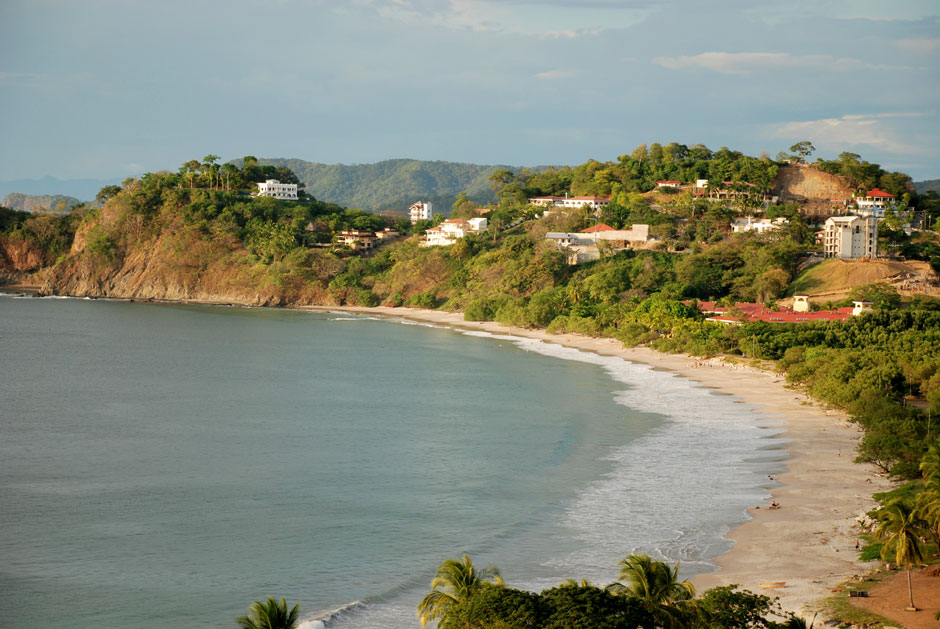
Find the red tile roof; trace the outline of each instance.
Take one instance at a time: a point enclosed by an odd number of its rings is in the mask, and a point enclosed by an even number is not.
[[[874,188],[867,193],[867,196],[877,198],[895,198],[895,196],[882,190],[878,188]]]
[[[603,223],[597,223],[596,225],[585,229],[580,232],[583,233],[591,233],[609,231],[616,231],[615,228]]]

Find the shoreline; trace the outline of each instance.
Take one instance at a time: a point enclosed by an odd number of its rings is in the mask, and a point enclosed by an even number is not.
[[[856,519],[876,506],[871,494],[892,488],[887,478],[868,465],[854,464],[855,448],[862,432],[842,412],[824,409],[800,391],[787,388],[782,375],[740,363],[727,362],[719,358],[703,359],[681,354],[666,354],[647,348],[626,348],[616,339],[589,337],[577,334],[549,334],[543,329],[514,328],[494,322],[467,322],[460,313],[410,308],[302,305],[280,306],[280,308],[324,312],[344,312],[428,323],[456,329],[473,330],[540,340],[602,355],[614,356],[669,372],[718,392],[736,397],[781,426],[779,437],[785,440],[786,470],[775,477],[776,486],[770,489],[771,499],[781,504],[781,509],[768,509],[770,501],[747,508],[749,520],[733,528],[724,536],[734,544],[729,551],[713,559],[717,570],[692,577],[697,593],[719,585],[735,584],[754,593],[777,597],[782,608],[810,620],[818,609],[816,603],[832,594],[832,587],[857,575],[869,572],[876,564],[858,561],[855,546],[857,535]],[[101,297],[126,302],[261,307],[222,301],[184,300],[147,300]],[[0,287],[0,291],[34,294],[26,285]],[[764,588],[760,587],[785,581],[785,587]]]
[[[776,484],[770,491],[773,500],[781,505],[780,509],[769,509],[769,502],[747,508],[751,519],[731,530],[725,537],[734,543],[731,550],[713,559],[718,569],[691,579],[698,592],[720,585],[736,584],[753,592],[778,598],[783,609],[810,619],[817,610],[817,602],[829,596],[834,585],[871,570],[875,564],[858,561],[856,519],[876,506],[871,494],[891,488],[889,481],[870,466],[853,463],[861,431],[841,412],[824,409],[801,392],[786,387],[783,376],[740,363],[727,362],[719,358],[699,359],[682,354],[664,354],[648,348],[624,348],[618,340],[570,334],[548,334],[545,330],[513,328],[494,322],[472,322],[463,320],[463,314],[408,308],[336,306],[299,306],[301,310],[344,312],[410,320],[456,328],[536,339],[603,355],[610,355],[671,372],[719,392],[732,395],[781,424],[781,438],[785,439],[786,470],[775,477]],[[760,587],[785,582],[785,587]]]

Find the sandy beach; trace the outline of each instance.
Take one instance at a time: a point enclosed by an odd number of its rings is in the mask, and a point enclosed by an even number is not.
[[[830,595],[834,585],[870,570],[874,565],[858,561],[856,519],[875,506],[871,494],[890,488],[889,482],[872,467],[853,463],[856,445],[862,433],[844,414],[824,409],[799,392],[786,387],[783,377],[768,371],[716,359],[704,360],[682,355],[663,354],[647,348],[623,348],[619,341],[569,334],[551,335],[542,330],[511,328],[492,322],[466,322],[462,314],[407,308],[312,307],[317,310],[356,312],[365,314],[412,319],[440,325],[534,338],[592,352],[610,355],[668,370],[721,392],[735,396],[783,424],[788,458],[785,472],[776,476],[772,500],[780,504],[780,509],[770,509],[770,502],[749,508],[751,520],[729,532],[734,548],[716,559],[719,570],[693,579],[698,592],[717,585],[736,584],[752,591],[778,597],[784,609],[812,619],[817,601]],[[769,588],[761,586],[782,583],[786,586]]]

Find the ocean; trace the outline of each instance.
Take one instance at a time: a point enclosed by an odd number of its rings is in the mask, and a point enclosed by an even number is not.
[[[783,470],[785,456],[777,422],[744,404],[661,370],[542,342],[350,314],[0,295],[0,547],[0,616],[3,627],[152,628],[167,626],[232,627],[253,601],[272,596],[300,603],[304,629],[418,627],[414,610],[441,560],[469,553],[476,565],[499,567],[508,585],[538,591],[573,577],[604,585],[616,579],[618,560],[635,551],[679,565],[682,577],[712,570],[711,560],[731,547],[723,535],[747,518],[745,508],[768,497],[768,475]]]

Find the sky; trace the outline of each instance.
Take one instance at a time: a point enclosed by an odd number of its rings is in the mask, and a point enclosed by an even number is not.
[[[642,143],[675,142],[774,155],[798,141],[809,140],[826,160],[846,150],[918,180],[940,178],[940,0],[915,0],[485,0],[0,0],[0,178],[123,178],[161,169],[175,170],[186,160],[216,154],[227,160],[247,155],[296,158],[325,163],[365,163],[402,158],[527,166],[613,160]]]

